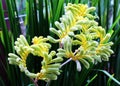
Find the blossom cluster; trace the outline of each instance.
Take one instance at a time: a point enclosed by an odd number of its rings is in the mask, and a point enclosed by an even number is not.
[[[52,80],[56,80],[58,75],[60,74],[61,63],[64,57],[72,60],[76,62],[78,71],[81,71],[81,62],[87,69],[90,67],[90,63],[97,64],[98,62],[107,61],[108,61],[110,56],[113,52],[111,49],[111,47],[113,44],[113,42],[109,42],[111,35],[110,33],[106,33],[105,29],[100,26],[98,26],[98,24],[95,20],[96,16],[92,15],[92,12],[96,9],[93,7],[88,7],[87,5],[81,4],[73,4],[69,3],[65,8],[65,13],[60,19],[60,21],[57,21],[55,22],[56,28],[50,28],[50,31],[54,33],[54,34],[59,37],[56,40],[55,38],[51,36],[47,36],[47,38],[43,38],[42,36],[38,37],[34,37],[32,41],[32,45],[29,45],[27,41],[23,35],[20,35],[20,36],[15,43],[15,49],[18,55],[14,54],[15,53],[10,53],[8,59],[10,64],[18,65],[21,70],[21,71],[25,72],[26,75],[30,77],[47,81]],[[34,55],[34,56],[38,56],[43,58],[43,61],[41,62],[42,66],[40,72],[36,73],[32,73],[27,70],[26,64],[26,60],[28,56],[30,53]],[[50,52],[51,44],[46,41],[50,41],[52,43],[58,43],[61,45],[57,50],[57,54],[55,51],[51,51]]]

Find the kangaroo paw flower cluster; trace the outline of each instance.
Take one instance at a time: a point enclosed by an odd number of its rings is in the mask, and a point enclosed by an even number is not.
[[[97,17],[91,14],[95,9],[94,7],[88,7],[87,5],[79,4],[73,4],[69,3],[65,8],[65,13],[60,19],[60,21],[56,21],[55,24],[57,28],[50,28],[50,31],[54,33],[54,34],[58,36],[58,39],[56,39],[50,36],[47,36],[47,38],[43,38],[42,36],[38,37],[34,37],[32,40],[32,44],[30,46],[27,41],[23,35],[20,35],[20,36],[15,43],[15,48],[16,52],[18,55],[11,53],[9,53],[9,57],[8,59],[10,64],[13,64],[19,66],[20,70],[25,73],[29,77],[47,81],[52,80],[56,80],[58,75],[60,74],[60,68],[62,67],[61,62],[63,59],[63,57],[67,58],[76,62],[77,70],[80,71],[81,71],[81,64],[83,64],[87,69],[90,67],[90,63],[96,64],[96,63],[104,61],[108,61],[110,56],[113,52],[111,49],[111,47],[113,44],[113,42],[109,42],[110,37],[111,35],[110,34],[105,32],[105,29],[100,26],[98,26],[98,24],[94,19]],[[26,63],[27,58],[30,53],[43,59],[41,63],[42,66],[40,71],[37,73],[33,73],[29,72],[27,68]],[[58,52],[52,51],[51,52],[49,51],[51,47],[50,43],[47,43],[47,41],[49,41],[53,43],[58,43],[62,44],[62,47],[57,49]],[[56,53],[56,57],[55,55]]]
[[[57,28],[58,29],[52,28],[49,30],[54,33],[58,36],[58,39],[54,39],[53,37],[49,36],[48,37],[49,41],[54,42],[52,43],[56,43],[58,42],[62,43],[63,47],[64,48],[59,48],[58,51],[57,56],[62,57],[71,58],[76,62],[77,68],[80,72],[81,66],[80,68],[80,62],[81,63],[87,68],[88,69],[90,65],[91,61],[94,65],[95,64],[99,62],[106,61],[108,61],[110,56],[113,52],[111,49],[111,47],[113,44],[114,43],[110,42],[109,41],[111,35],[110,34],[105,32],[105,29],[100,26],[98,26],[98,24],[94,19],[97,17],[91,14],[91,12],[92,12],[96,9],[93,7],[88,8],[87,5],[79,4],[71,4],[69,3],[65,8],[65,14],[60,18],[60,22],[56,21],[55,24]],[[74,45],[75,46],[79,46],[74,50],[73,49]],[[75,34],[75,31],[77,31],[77,34]],[[74,51],[77,50],[77,52]]]
[[[49,39],[45,38],[41,37],[43,36],[38,37],[34,37],[32,41],[34,43],[31,45],[29,45],[27,41],[23,35],[20,35],[20,39],[19,37],[15,43],[15,49],[18,55],[17,55],[13,53],[9,53],[9,57],[8,59],[10,64],[18,65],[21,71],[24,72],[25,72],[26,75],[32,78],[34,78],[47,81],[51,80],[55,80],[57,79],[57,75],[61,74],[60,73],[60,70],[59,69],[61,64],[60,63],[63,59],[61,57],[53,58],[54,57],[56,52],[55,51],[51,51],[49,54],[49,50],[51,46],[48,42],[47,44],[46,41]],[[42,57],[42,59],[43,59],[41,63],[42,65],[40,72],[36,73],[37,74],[29,72],[27,68],[26,63],[27,58],[30,53],[36,56]]]
[[[80,31],[81,29],[84,30],[81,28],[87,29],[87,28],[91,26],[89,25],[97,25],[97,22],[96,22],[92,19],[96,18],[89,13],[95,10],[95,9],[94,7],[88,8],[87,5],[80,4],[76,5],[77,4],[71,4],[69,3],[65,8],[65,14],[60,18],[60,22],[56,21],[55,24],[57,28],[58,29],[52,28],[50,28],[50,31],[56,34],[59,38],[60,39],[54,39],[53,37],[49,36],[48,37],[50,41],[54,43],[61,42],[62,42],[62,41],[65,37],[66,36],[71,35],[71,36],[75,35],[74,32],[76,31]],[[91,16],[91,18],[90,18],[91,20],[89,20],[89,16]]]

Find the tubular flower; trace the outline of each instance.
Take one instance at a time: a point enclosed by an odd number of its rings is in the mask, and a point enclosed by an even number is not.
[[[34,52],[33,51],[32,47],[31,49],[27,41],[23,35],[20,35],[20,38],[17,38],[17,42],[16,40],[15,45],[14,47],[18,55],[14,54],[15,53],[10,53],[8,54],[9,58],[8,59],[10,64],[18,65],[21,71],[24,72],[26,72],[24,73],[30,77],[34,78],[38,75],[37,74],[31,73],[27,70],[26,63],[27,57],[30,52]]]
[[[77,70],[80,71],[81,71],[81,62],[87,69],[90,67],[90,63],[96,64],[96,63],[104,61],[108,61],[110,56],[113,52],[111,49],[111,47],[113,44],[114,43],[110,42],[109,41],[111,35],[110,34],[105,32],[105,29],[100,26],[98,26],[98,23],[94,20],[95,18],[96,17],[89,13],[93,12],[96,9],[93,7],[88,8],[87,5],[79,4],[71,4],[69,3],[65,8],[65,14],[60,18],[60,22],[56,21],[55,24],[58,29],[52,28],[49,30],[58,36],[58,39],[52,38],[54,37],[49,36],[46,38],[41,37],[43,36],[38,37],[34,37],[32,40],[33,45],[29,45],[27,41],[23,35],[20,36],[15,43],[15,49],[18,55],[11,53],[10,52],[9,57],[8,59],[10,64],[18,65],[22,72],[25,72],[26,75],[32,78],[34,78],[47,81],[52,80],[56,80],[58,75],[60,74],[61,63],[63,57],[68,58],[70,62],[71,59],[76,62]],[[36,56],[42,57],[43,61],[42,59],[41,66],[42,64],[41,70],[37,73],[32,73],[27,70],[26,64],[26,60],[28,56],[30,53]],[[62,43],[63,46],[62,47],[57,49],[58,53],[57,53],[54,51],[49,52],[51,45],[48,43],[47,42],[48,40],[53,43],[58,43],[58,42]],[[57,57],[55,59],[55,53]],[[77,30],[77,34],[76,32]]]
[[[33,43],[31,46],[31,48],[35,51],[31,53],[34,55],[35,55],[43,57],[44,55],[43,56],[44,52],[49,52],[49,50],[51,47],[51,45],[45,42],[49,40],[47,38],[43,38],[42,36],[39,37],[35,37],[32,39],[32,43]]]
[[[63,16],[68,16],[70,15],[72,16],[74,21],[70,21],[71,19],[65,18],[67,17],[62,17],[62,21],[63,20],[66,20],[67,22],[60,21],[58,29],[59,29],[60,25],[62,30],[62,27],[61,23],[64,24],[68,28],[63,30],[70,32],[67,34],[59,41],[63,43],[63,48],[59,48],[58,51],[57,56],[61,57],[72,58],[77,64],[77,69],[80,70],[78,67],[78,64],[80,67],[80,63],[79,65],[78,61],[82,63],[86,68],[89,68],[90,65],[88,64],[92,62],[93,64],[98,62],[102,62],[102,60],[104,61],[108,61],[110,56],[113,52],[111,49],[111,46],[114,44],[111,42],[109,42],[110,34],[105,32],[105,29],[100,26],[98,26],[98,24],[94,19],[95,17],[89,13],[94,10],[96,9],[93,7],[89,8],[85,5],[77,4],[79,5],[72,4],[68,4],[68,6],[66,6],[66,11],[65,15]],[[57,32],[61,35],[62,34],[61,30],[57,30],[53,29],[56,31],[50,30],[55,33],[56,32]],[[73,48],[75,44],[75,47],[77,44],[78,48],[76,50],[78,51],[73,51],[72,46]],[[78,31],[78,34],[74,34],[74,31]],[[72,33],[72,35],[71,37],[69,33]],[[69,14],[67,15],[66,14],[67,12]],[[68,22],[67,20],[69,20]],[[51,40],[50,38],[49,40]]]
[[[18,65],[21,71],[24,72],[25,72],[26,75],[32,78],[40,79],[43,80],[47,81],[51,80],[55,80],[57,79],[57,75],[61,74],[60,73],[59,69],[60,67],[60,63],[58,63],[62,61],[62,58],[60,57],[54,58],[54,59],[51,57],[55,56],[55,51],[51,51],[49,55],[49,48],[51,47],[50,44],[46,43],[47,39],[48,38],[44,38],[40,36],[41,37],[34,37],[32,41],[34,43],[30,46],[27,41],[23,35],[20,35],[20,39],[19,37],[15,43],[15,49],[18,55],[14,54],[15,53],[10,53],[8,54],[9,58],[8,59],[10,64]],[[43,61],[41,62],[42,66],[40,72],[36,73],[32,73],[28,71],[26,64],[27,56],[31,53],[36,56],[39,56],[43,58]]]
[[[75,18],[76,19],[78,19],[81,15],[83,17],[87,17],[91,19],[94,19],[96,17],[90,14],[90,12],[92,12],[97,8],[93,7],[88,8],[88,6],[83,4],[74,4],[68,3],[68,4],[65,8],[65,10],[66,12],[71,11],[73,15]]]
[[[74,53],[72,51],[72,42],[69,36],[66,36],[65,38],[64,45],[64,49],[60,48],[58,49],[58,53],[56,55],[59,57],[63,57],[70,58],[74,59]]]
[[[83,45],[82,47],[82,45],[79,41],[77,42],[76,40],[74,44],[73,42],[75,41],[72,42],[71,38],[69,37],[67,37],[65,43],[64,41],[64,45],[63,49],[61,48],[58,49],[58,51],[57,56],[61,57],[72,58],[72,60],[76,61],[79,60],[82,64],[83,62],[83,65],[87,68],[89,68],[89,62],[95,63],[94,62],[94,58],[93,58],[96,54],[95,48],[97,47],[98,43],[93,41],[94,42],[90,41],[86,42],[86,46]],[[72,46],[75,45],[79,45],[77,44],[81,45],[77,50],[76,52],[75,50],[75,54],[72,50]]]
[[[56,21],[55,24],[58,29],[58,30],[54,28],[50,28],[50,31],[57,35],[59,38],[60,39],[54,39],[53,37],[49,36],[48,37],[49,41],[53,42],[54,43],[61,42],[63,41],[65,37],[71,35],[69,36],[74,36],[74,31],[80,31],[82,27],[83,28],[86,30],[86,28],[94,25],[98,25],[97,24],[94,20],[93,22],[93,19],[96,18],[89,13],[95,10],[95,9],[94,7],[88,8],[87,5],[79,4],[78,5],[72,4],[69,3],[65,8],[65,14],[60,18],[60,22]],[[92,16],[91,18],[89,17]],[[92,21],[89,21],[90,20]]]
[[[63,59],[60,57],[54,58],[54,59],[51,57],[55,56],[56,52],[55,54],[55,51],[51,51],[51,53],[50,54],[44,53],[44,57],[42,58],[44,58],[42,62],[41,61],[42,66],[41,70],[37,78],[40,79],[47,81],[52,80],[56,80],[57,79],[57,75],[61,74],[60,73],[60,69],[59,71],[60,65],[59,61],[60,63]],[[41,75],[42,75],[42,76],[41,77]]]
[[[77,61],[77,64],[79,60],[87,69],[88,69],[90,65],[89,64],[89,63],[93,63],[94,64],[98,62],[102,62],[102,60],[104,61],[108,61],[110,56],[113,52],[111,49],[111,47],[113,43],[111,42],[105,41],[109,39],[109,35],[108,37],[109,34],[106,34],[104,38],[103,36],[103,39],[99,41],[97,41],[98,38],[99,40],[99,36],[96,40],[96,38],[95,39],[91,37],[89,37],[90,35],[89,36],[90,32],[87,36],[87,34],[80,33],[82,34],[78,34],[75,36],[76,40],[72,40],[69,36],[66,37],[64,42],[64,46],[63,48],[59,48],[58,51],[57,56],[60,57],[72,58],[72,60]],[[74,49],[72,49],[73,45],[78,45],[79,47],[77,49],[77,53],[75,50],[75,54],[72,50]]]

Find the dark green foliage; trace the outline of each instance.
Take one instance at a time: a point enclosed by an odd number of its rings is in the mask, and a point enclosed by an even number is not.
[[[77,3],[75,4],[82,3],[87,4],[90,6],[95,6],[96,10],[95,14],[100,18],[96,19],[97,20],[99,24],[100,25],[106,29],[106,32],[108,32],[112,34],[110,41],[114,41],[114,45],[112,47],[115,53],[110,57],[110,61],[108,62],[98,63],[100,64],[93,66],[92,63],[89,69],[82,67],[82,71],[80,72],[77,71],[75,62],[72,61],[68,63],[68,64],[61,68],[62,69],[62,73],[61,74],[56,81],[53,81],[49,82],[50,86],[99,86],[106,86],[108,79],[110,84],[113,84],[110,86],[115,86],[113,85],[120,86],[117,84],[113,82],[115,81],[110,81],[109,77],[106,77],[106,75],[100,72],[92,70],[95,69],[107,70],[110,74],[114,74],[115,78],[119,81],[120,81],[120,10],[119,6],[120,4],[120,0],[113,0],[115,3],[111,4],[111,0],[38,0],[38,3],[36,3],[36,0],[26,0],[26,3],[24,3],[26,7],[26,12],[24,12],[26,15],[25,19],[26,31],[26,37],[28,41],[32,41],[30,40],[35,36],[41,36],[41,35],[45,37],[50,34],[50,35],[54,36],[53,34],[48,31],[51,26],[55,27],[54,23],[56,20],[59,21],[59,19],[64,13],[64,6],[68,3]],[[17,0],[5,0],[6,2],[8,14],[10,25],[10,31],[6,25],[5,17],[4,14],[4,10],[2,6],[2,0],[0,0],[0,86],[8,86],[9,83],[9,86],[28,86],[26,85],[32,86],[32,81],[23,73],[21,73],[18,67],[11,65],[10,66],[7,59],[8,57],[8,53],[13,52],[15,53],[14,48],[13,50],[14,42],[21,33],[21,30],[19,20],[19,12],[18,12],[16,4]],[[31,65],[36,65],[32,67],[29,67],[31,71],[37,72],[40,67],[41,62],[39,62],[43,59],[36,59],[36,57],[35,56],[34,60]],[[39,86],[45,86],[46,82],[42,81],[38,81]],[[57,45],[55,45],[51,48],[55,50]],[[91,80],[90,81],[90,82],[87,81]]]

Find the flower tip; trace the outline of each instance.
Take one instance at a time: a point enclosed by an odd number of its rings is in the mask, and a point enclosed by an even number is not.
[[[76,62],[77,70],[79,73],[81,70],[81,65],[79,61],[78,60],[74,61]]]
[[[48,40],[53,43],[56,43],[60,41],[58,40],[57,40],[50,36],[47,36]]]

